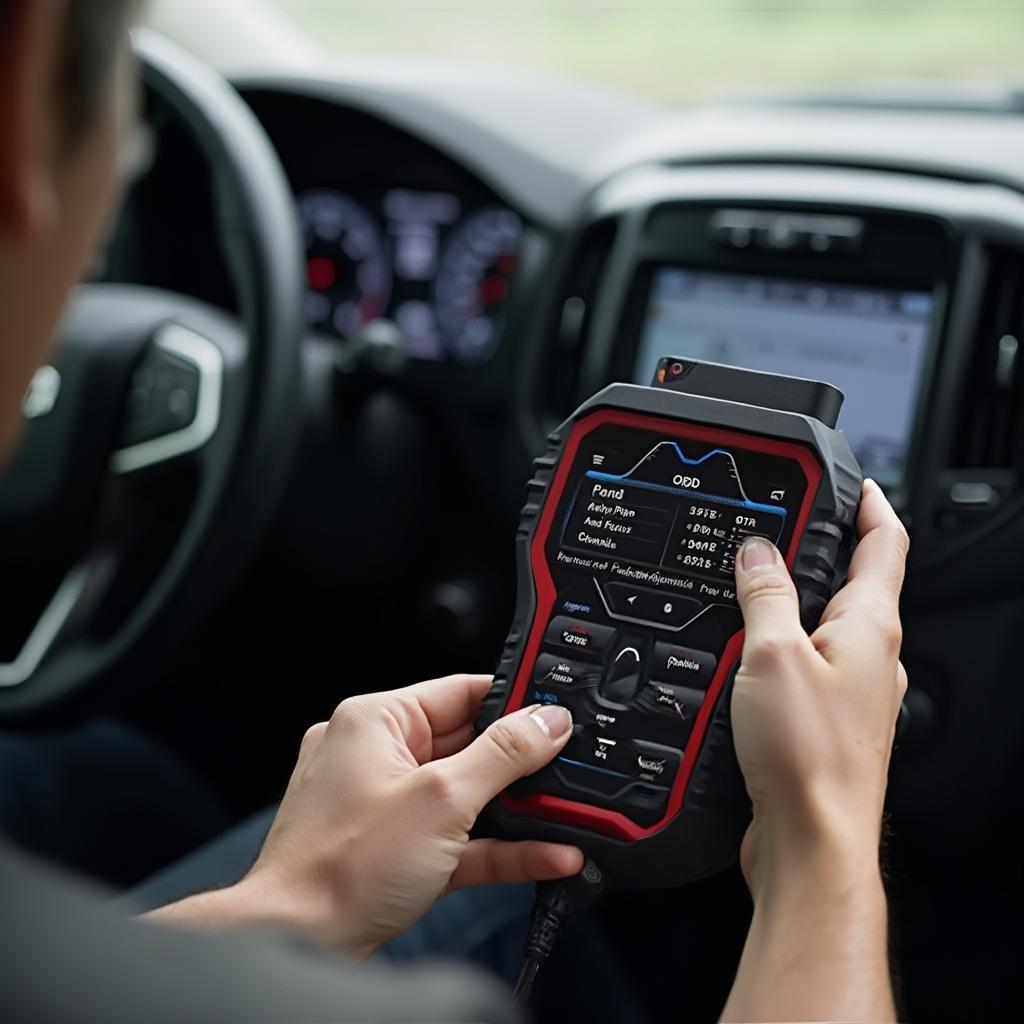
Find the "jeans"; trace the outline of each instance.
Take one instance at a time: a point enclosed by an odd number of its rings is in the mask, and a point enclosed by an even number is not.
[[[389,941],[376,956],[396,962],[435,957],[462,960],[487,969],[512,984],[519,969],[533,895],[532,885],[495,885],[457,891],[442,898],[412,928]],[[255,815],[189,855],[153,875],[124,895],[125,905],[141,911],[161,906],[195,892],[227,885],[238,879],[253,863],[277,809],[272,807]]]

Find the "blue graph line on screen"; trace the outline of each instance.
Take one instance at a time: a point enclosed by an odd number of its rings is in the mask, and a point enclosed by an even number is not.
[[[688,459],[675,441],[664,440],[659,442],[642,457],[627,472],[620,474],[613,474],[591,470],[586,473],[587,478],[609,482],[619,482],[628,481],[631,485],[671,493],[688,494],[779,515],[785,518],[787,511],[784,507],[753,502],[748,498],[734,457],[731,452],[724,449],[717,448],[696,459]],[[724,456],[728,460],[732,476],[736,481],[743,500],[739,501],[712,494],[638,480],[632,479],[632,475],[649,459],[665,446],[671,447],[683,464],[697,467],[716,455]]]

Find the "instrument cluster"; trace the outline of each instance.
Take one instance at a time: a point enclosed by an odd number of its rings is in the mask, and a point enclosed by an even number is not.
[[[296,197],[305,236],[307,260],[307,315],[313,330],[347,339],[355,336],[372,322],[386,317],[397,326],[413,358],[473,365],[485,363],[496,351],[503,331],[505,307],[517,266],[522,221],[515,211],[494,203],[470,203],[451,191],[395,186],[362,196],[320,186],[301,190]]]

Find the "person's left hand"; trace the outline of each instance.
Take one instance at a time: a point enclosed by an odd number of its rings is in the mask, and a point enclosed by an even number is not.
[[[569,876],[582,868],[583,856],[575,847],[531,841],[469,840],[469,830],[486,803],[516,779],[539,770],[561,750],[571,733],[571,715],[559,706],[527,708],[498,720],[475,740],[472,722],[491,681],[487,676],[457,675],[391,691],[348,698],[327,722],[313,726],[305,735],[290,783],[260,855],[248,875],[234,887],[233,897],[263,911],[259,916],[301,926],[332,945],[363,958],[416,921],[440,895],[457,888],[499,882],[521,882]]]

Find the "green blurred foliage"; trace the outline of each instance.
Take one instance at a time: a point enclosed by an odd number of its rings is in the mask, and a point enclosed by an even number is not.
[[[954,3],[949,0],[892,0],[867,4],[834,0],[748,0],[744,3],[582,0],[370,0],[324,3],[278,0],[281,8],[328,46],[341,53],[428,57],[446,61],[519,67],[590,79],[668,102],[690,102],[718,96],[769,89],[849,85],[885,79],[941,79],[989,83],[1024,82],[1024,0]]]

